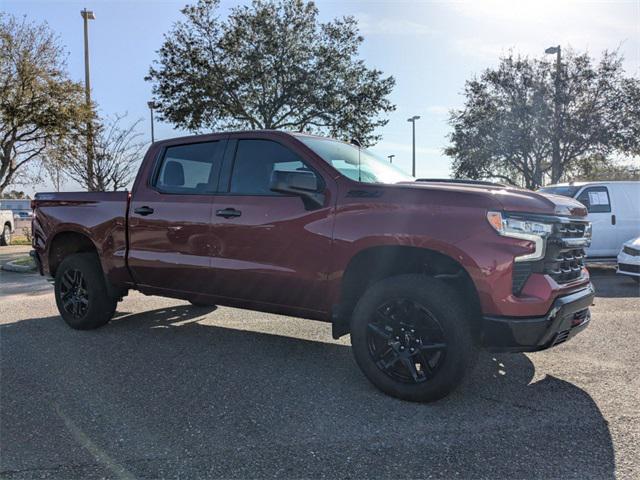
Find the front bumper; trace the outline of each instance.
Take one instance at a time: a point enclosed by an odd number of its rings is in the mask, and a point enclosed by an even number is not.
[[[541,317],[503,317],[487,316],[483,317],[482,334],[482,344],[491,351],[501,351],[522,352],[543,350],[564,342],[586,328],[591,318],[589,309],[595,295],[594,287],[590,283],[586,288],[556,299],[548,313]]]
[[[640,276],[640,255],[632,255],[621,251],[617,258],[617,273],[622,274],[633,276]]]

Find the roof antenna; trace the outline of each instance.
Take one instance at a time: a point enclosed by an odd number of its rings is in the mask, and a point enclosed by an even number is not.
[[[357,146],[358,148],[358,181],[360,182],[362,181],[361,174],[361,146],[362,148],[361,142],[357,139],[352,137],[351,144]]]

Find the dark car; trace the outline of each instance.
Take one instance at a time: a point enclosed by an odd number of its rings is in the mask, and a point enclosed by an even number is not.
[[[349,333],[355,358],[366,377],[384,392],[407,400],[432,401],[449,393],[472,366],[478,348],[519,352],[545,349],[566,341],[587,326],[594,292],[582,259],[591,237],[585,207],[573,199],[493,185],[429,181],[417,181],[356,146],[326,138],[273,131],[254,131],[186,137],[154,143],[146,154],[131,192],[93,193],[38,193],[34,202],[33,241],[41,273],[54,277],[57,305],[64,320],[75,329],[91,329],[106,324],[113,316],[117,303],[131,288],[146,294],[185,299],[196,305],[219,304],[331,322],[335,339]]]

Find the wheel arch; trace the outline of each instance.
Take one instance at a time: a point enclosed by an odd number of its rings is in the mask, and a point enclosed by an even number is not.
[[[58,267],[63,260],[70,255],[76,253],[94,253],[99,257],[98,248],[88,235],[84,233],[72,230],[64,230],[56,233],[49,243],[48,254],[48,263],[50,276],[54,277]]]
[[[402,274],[422,274],[443,280],[457,290],[464,299],[471,319],[480,319],[480,301],[476,287],[468,272],[460,262],[448,254],[430,248],[400,245],[385,245],[368,247],[356,253],[350,260],[342,276],[339,303],[333,306],[332,313],[333,337],[337,338],[348,333],[350,317],[359,299],[370,286],[383,279]],[[472,321],[471,324],[475,335],[479,334],[480,321]]]

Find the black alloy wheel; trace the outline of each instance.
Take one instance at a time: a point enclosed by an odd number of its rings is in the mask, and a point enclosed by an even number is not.
[[[445,396],[458,386],[466,373],[473,367],[477,352],[472,332],[473,313],[466,307],[459,291],[454,287],[438,279],[418,274],[403,274],[380,280],[369,287],[360,298],[353,311],[350,326],[352,348],[356,362],[366,377],[380,390],[395,397],[411,401],[427,402],[437,400]]]
[[[108,286],[97,255],[93,253],[76,253],[66,256],[55,271],[54,292],[58,309],[62,317],[69,326],[75,329],[84,330],[97,328],[108,323],[115,313],[118,298],[110,295]]]
[[[370,354],[377,367],[392,379],[405,383],[423,383],[435,376],[445,360],[447,347],[442,327],[425,306],[409,298],[398,298],[380,305],[376,310],[375,315],[368,324],[367,342]]]
[[[89,307],[89,295],[87,289],[87,285],[83,274],[80,270],[71,269],[64,271],[62,276],[60,290],[62,305],[65,311],[74,318],[79,319],[84,317]]]

